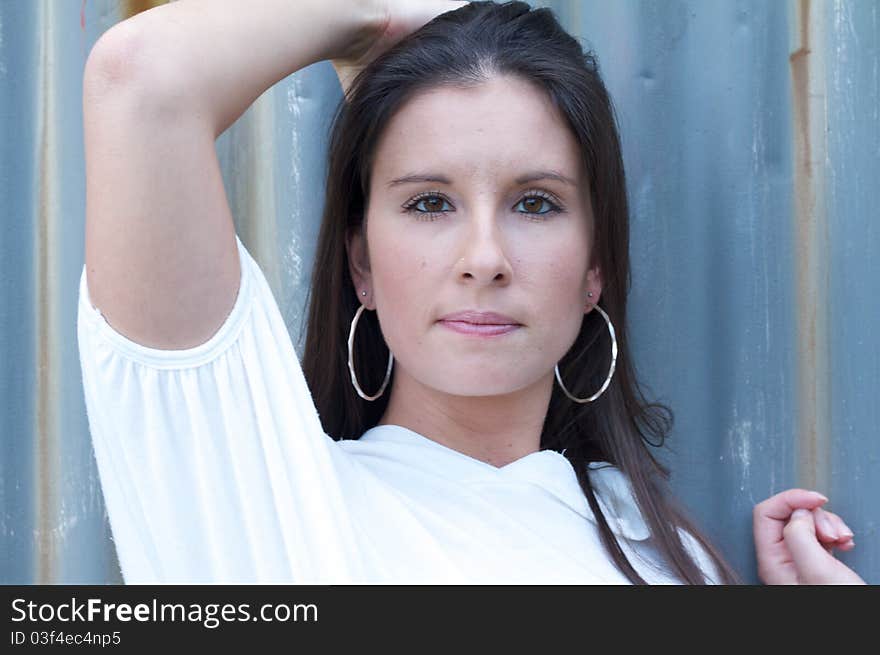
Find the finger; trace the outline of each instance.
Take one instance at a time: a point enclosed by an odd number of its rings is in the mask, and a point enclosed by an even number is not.
[[[804,489],[794,488],[778,493],[755,506],[753,512],[753,529],[756,548],[760,552],[779,542],[783,539],[783,528],[794,510],[800,508],[811,510],[827,502],[827,498],[816,492]]]
[[[813,511],[814,525],[815,523],[817,537],[824,542],[835,542],[839,540],[841,535],[837,528],[837,523],[832,518],[832,514],[820,508],[815,508]]]
[[[852,531],[840,517],[832,512],[828,512],[827,510],[822,510],[827,516],[829,520],[833,522],[838,533],[840,535],[836,543],[834,543],[834,547],[841,548],[849,544],[853,541],[854,535]]]
[[[839,536],[839,541],[844,542],[853,537],[854,533],[840,517],[841,516],[823,509],[823,511],[834,526]]]
[[[793,488],[778,493],[759,503],[755,507],[755,512],[763,516],[780,520],[787,520],[793,511],[798,508],[811,509],[818,507],[828,502],[828,498],[815,491],[798,488]]]
[[[829,553],[821,546],[816,537],[813,513],[809,511],[796,510],[792,515],[790,520],[784,529],[784,540],[799,572],[822,571],[827,565]]]
[[[799,509],[793,512],[791,519],[784,529],[785,546],[791,555],[796,571],[799,584],[865,584],[864,580],[856,573],[833,556],[828,554],[816,539],[812,511]]]

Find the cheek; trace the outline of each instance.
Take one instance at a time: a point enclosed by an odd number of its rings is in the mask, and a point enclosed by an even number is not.
[[[442,283],[434,270],[428,255],[413,249],[390,246],[385,249],[381,265],[373,267],[373,276],[380,327],[385,340],[394,353],[398,365],[412,371],[424,364],[430,368],[437,368],[432,359],[433,349],[427,348],[434,320],[434,315],[438,310],[437,295]]]
[[[433,270],[434,265],[429,251],[430,244],[423,244],[397,236],[397,238],[381,229],[377,229],[371,237],[371,267],[374,290],[383,315],[396,324],[415,324],[429,316],[432,306],[431,301],[440,287]]]
[[[588,244],[583,244],[576,236],[566,239],[556,239],[532,243],[519,250],[515,261],[517,282],[525,287],[531,300],[555,316],[560,318],[572,312],[577,313],[579,307],[583,306],[586,299],[586,276],[588,265]]]
[[[549,262],[544,270],[545,277],[541,284],[541,292],[535,294],[536,302],[534,309],[541,326],[541,339],[556,360],[561,359],[575,341],[582,327],[586,308],[585,274],[586,264],[579,266],[573,264],[584,254],[578,253],[567,260],[561,259]]]

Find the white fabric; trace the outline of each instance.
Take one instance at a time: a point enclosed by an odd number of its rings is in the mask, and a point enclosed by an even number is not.
[[[199,347],[173,351],[143,347],[114,330],[89,300],[84,267],[80,278],[77,334],[89,425],[112,532],[125,583],[283,583],[306,584],[385,583],[628,583],[601,546],[595,520],[569,461],[560,453],[543,449],[498,469],[398,425],[375,426],[357,440],[333,441],[323,430],[285,325],[261,269],[236,236],[242,271],[240,289],[232,311],[216,334]],[[650,564],[658,560],[624,474],[602,463],[590,465],[602,506],[632,562],[651,583],[677,582]],[[682,533],[707,573],[718,575],[691,535]]]

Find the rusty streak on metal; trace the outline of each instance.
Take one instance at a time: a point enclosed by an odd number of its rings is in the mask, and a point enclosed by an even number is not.
[[[797,368],[798,374],[797,429],[798,485],[828,493],[830,481],[830,452],[829,343],[827,337],[828,284],[826,255],[827,225],[824,197],[824,162],[826,149],[825,130],[823,45],[816,34],[821,34],[821,17],[814,14],[811,0],[797,0],[798,47],[789,54],[793,99],[795,246],[797,285]]]
[[[142,12],[167,3],[167,0],[121,0],[119,8],[120,20],[124,20]]]

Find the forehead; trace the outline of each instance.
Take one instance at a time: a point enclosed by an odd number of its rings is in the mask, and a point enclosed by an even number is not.
[[[553,169],[577,179],[581,174],[580,150],[574,135],[545,92],[530,82],[515,76],[495,76],[471,88],[441,86],[418,93],[406,102],[390,120],[377,147],[373,176],[379,183],[401,173],[428,168],[464,178],[494,178],[533,168]]]

